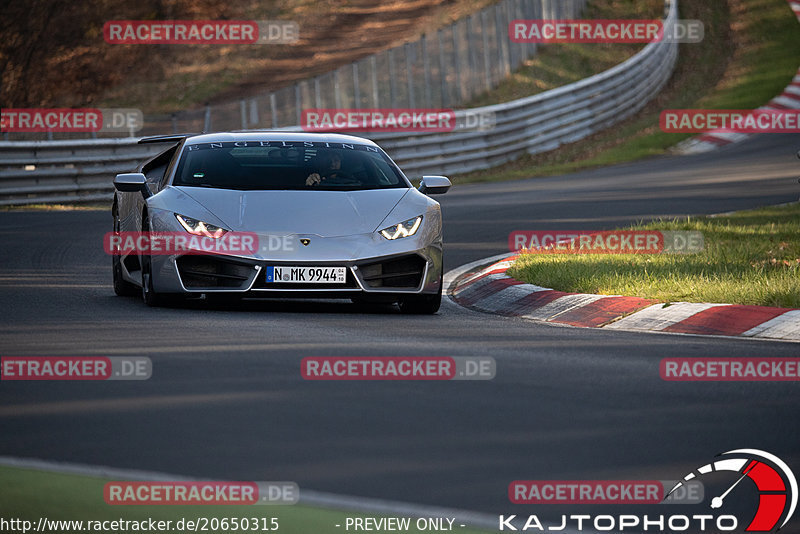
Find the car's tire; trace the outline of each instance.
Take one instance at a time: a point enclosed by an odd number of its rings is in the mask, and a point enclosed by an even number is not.
[[[112,270],[113,288],[116,295],[127,297],[139,295],[140,290],[137,285],[124,280],[122,272],[122,264],[120,256],[116,254],[112,254]],[[117,235],[120,231],[120,227],[115,204],[112,209],[113,225],[113,232]]]
[[[436,294],[428,295],[412,295],[401,298],[398,303],[401,311],[407,314],[434,314],[439,310],[442,298],[442,289],[443,281],[440,276],[439,286],[439,290]]]

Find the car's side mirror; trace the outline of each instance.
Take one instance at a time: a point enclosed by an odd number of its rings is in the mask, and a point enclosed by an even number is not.
[[[113,182],[116,189],[122,192],[140,192],[146,198],[152,195],[147,185],[146,178],[143,173],[123,173],[121,174],[117,174]]]
[[[796,155],[798,158],[799,160],[800,158],[800,150],[798,150],[798,153],[797,151]]]
[[[423,176],[419,188],[420,192],[428,195],[435,194],[443,194],[447,192],[452,185],[449,179],[443,176]]]

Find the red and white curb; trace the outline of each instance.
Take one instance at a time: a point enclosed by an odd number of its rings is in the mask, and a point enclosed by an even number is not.
[[[713,151],[721,147],[747,139],[756,135],[732,131],[728,129],[716,129],[683,141],[674,147],[676,151],[683,154],[693,154]],[[789,110],[800,109],[800,67],[792,81],[784,90],[781,95],[776,96],[765,105],[758,108],[760,110]],[[789,6],[800,21],[800,1],[789,0]]]
[[[733,336],[777,340],[800,341],[800,309],[742,305],[679,302],[665,304],[655,300],[636,297],[567,293],[524,283],[506,275],[506,271],[519,255],[505,254],[470,264],[447,275],[448,296],[458,304],[474,310],[564,325],[632,331],[649,331],[704,335]]]

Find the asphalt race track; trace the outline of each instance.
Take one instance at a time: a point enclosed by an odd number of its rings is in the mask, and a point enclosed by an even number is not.
[[[4,356],[149,356],[153,363],[153,378],[147,381],[83,382],[1,382],[0,390],[0,454],[156,471],[227,480],[294,480],[303,488],[494,513],[523,513],[506,497],[509,482],[519,479],[667,479],[679,477],[722,451],[744,447],[768,450],[791,465],[800,465],[800,385],[796,382],[667,383],[659,378],[659,361],[666,357],[726,356],[797,357],[800,347],[797,343],[603,331],[551,326],[468,311],[448,302],[435,317],[404,316],[392,308],[370,310],[339,302],[248,302],[238,309],[210,308],[195,304],[182,309],[149,309],[138,299],[115,297],[111,288],[110,258],[102,251],[102,235],[110,229],[110,214],[97,211],[0,213],[0,306],[0,353]],[[567,176],[504,183],[456,186],[443,197],[447,269],[505,251],[509,231],[540,229],[608,229],[642,219],[714,213],[797,200],[800,195],[799,135],[764,135],[708,155],[661,158]],[[299,376],[302,356],[494,356],[498,373],[493,381],[415,382],[307,382]]]

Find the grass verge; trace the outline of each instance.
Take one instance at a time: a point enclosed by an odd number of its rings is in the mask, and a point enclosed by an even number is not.
[[[508,271],[508,275],[526,282],[562,291],[597,294],[637,296],[667,302],[684,301],[758,305],[782,307],[800,307],[800,242],[796,239],[800,232],[800,202],[785,206],[767,207],[714,217],[693,217],[677,220],[663,220],[630,226],[629,230],[698,231],[704,235],[705,250],[695,254],[622,255],[530,254],[521,256]]]
[[[575,82],[606,70],[631,57],[644,48],[644,44],[616,43],[577,44],[566,44],[540,45],[535,55],[523,62],[522,66],[514,72],[494,89],[478,96],[466,104],[467,108],[498,104],[530,96]],[[664,0],[591,0],[580,17],[586,19],[660,19],[663,14]]]
[[[703,108],[716,109],[751,109],[761,106],[780,93],[797,71],[800,54],[800,26],[786,0],[706,0],[680,3],[680,18],[702,20],[705,25],[705,37],[702,43],[680,45],[679,59],[670,82],[642,111],[612,128],[545,154],[525,155],[510,163],[491,169],[453,176],[454,183],[513,180],[538,176],[552,176],[602,166],[616,164],[667,153],[669,148],[693,134],[663,133],[659,127],[659,113],[665,109]],[[561,77],[566,83],[595,73],[583,63],[568,59],[576,55],[606,55],[601,49],[587,48],[601,45],[554,45],[543,48],[536,58],[535,72],[529,76],[517,75],[509,83],[516,84],[514,88],[500,88],[498,94],[534,94],[542,90],[533,77],[549,77],[548,72],[567,69],[574,72],[562,72]],[[497,103],[486,95],[477,104]]]
[[[107,479],[0,466],[0,503],[2,503],[3,519],[13,518],[32,521],[35,528],[39,518],[45,517],[49,520],[104,521],[124,520],[129,521],[142,521],[151,518],[155,521],[174,521],[168,532],[178,532],[175,522],[181,519],[196,521],[200,518],[246,518],[250,520],[258,517],[259,524],[265,518],[277,518],[280,533],[289,534],[306,534],[314,532],[337,531],[336,524],[344,526],[346,517],[365,517],[364,513],[335,510],[302,505],[282,506],[151,506],[144,505],[128,506],[114,506],[106,504],[103,498],[103,489]],[[225,533],[238,532],[234,529],[214,529],[210,528],[203,533]],[[66,533],[79,531],[74,525],[57,531]],[[466,534],[478,534],[478,530],[466,528],[458,528]],[[412,519],[408,533],[420,532]],[[371,518],[379,514],[369,514]]]

